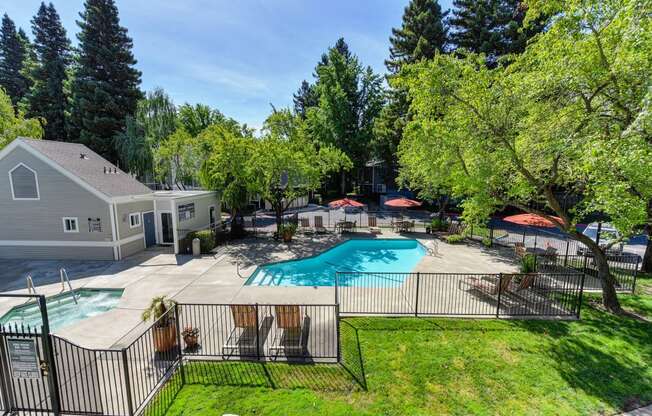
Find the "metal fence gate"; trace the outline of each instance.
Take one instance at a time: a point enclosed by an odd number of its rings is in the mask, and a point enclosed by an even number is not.
[[[53,351],[49,335],[49,329],[44,296],[30,295],[3,295],[3,297],[28,298],[35,298],[40,308],[41,318],[44,323],[40,328],[14,325],[0,325],[0,381],[2,410],[6,413],[25,412],[40,414],[60,413],[57,376],[54,364]]]

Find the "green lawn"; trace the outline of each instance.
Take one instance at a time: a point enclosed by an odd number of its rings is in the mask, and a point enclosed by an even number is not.
[[[187,366],[187,384],[171,393],[176,396],[166,415],[219,415],[226,413],[245,415],[359,415],[520,414],[610,414],[636,403],[652,403],[652,324],[631,318],[614,317],[589,306],[589,296],[581,320],[572,322],[365,318],[347,319],[342,323],[343,349],[347,370],[337,366],[313,366],[280,364],[220,363]],[[640,279],[636,295],[620,296],[624,305],[642,315],[652,316],[652,279]]]

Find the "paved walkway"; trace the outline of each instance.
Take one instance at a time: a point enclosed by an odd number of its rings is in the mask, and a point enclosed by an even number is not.
[[[342,240],[343,236],[327,234],[310,236],[298,235],[292,243],[286,244],[266,238],[250,238],[219,248],[215,254],[194,258],[190,256],[176,256],[163,249],[147,251],[119,262],[104,264],[93,262],[87,267],[80,266],[80,270],[71,270],[73,288],[123,288],[124,293],[117,307],[105,313],[80,321],[74,325],[62,328],[54,333],[80,345],[91,348],[121,347],[133,342],[149,323],[142,323],[141,314],[154,296],[165,295],[183,303],[268,303],[333,304],[335,299],[333,287],[294,287],[244,286],[245,281],[259,265],[270,262],[314,255]],[[415,270],[424,272],[475,273],[511,272],[517,270],[507,250],[482,249],[480,245],[450,245],[439,241],[437,256],[425,256]],[[51,264],[50,276],[44,285],[37,284],[38,293],[49,295],[61,293],[62,288],[56,275],[56,264]],[[22,301],[17,299],[0,298],[0,316]],[[14,264],[10,275],[24,280],[22,272]],[[383,231],[382,238],[400,237],[387,231]],[[374,237],[366,233],[356,233],[355,238]],[[48,270],[46,262],[33,272]],[[415,234],[418,239],[426,234]],[[23,289],[14,292],[27,292]],[[38,278],[42,273],[33,275]]]

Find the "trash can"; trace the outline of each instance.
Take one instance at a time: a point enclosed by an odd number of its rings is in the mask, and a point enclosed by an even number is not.
[[[194,256],[199,256],[201,253],[200,239],[198,238],[194,238],[192,241],[192,252]]]

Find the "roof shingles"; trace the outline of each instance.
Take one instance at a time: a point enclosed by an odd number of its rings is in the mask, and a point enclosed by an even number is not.
[[[151,190],[128,174],[118,168],[83,144],[65,142],[19,138],[23,142],[42,154],[98,191],[110,197],[151,194]]]

